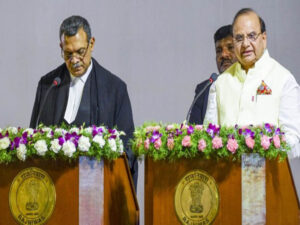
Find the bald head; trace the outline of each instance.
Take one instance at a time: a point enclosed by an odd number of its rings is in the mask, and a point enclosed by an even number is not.
[[[259,20],[260,25],[260,29],[262,33],[266,32],[266,26],[264,21],[253,9],[249,8],[244,8],[240,10],[236,13],[232,23],[232,27],[234,25],[238,17],[245,14],[252,13],[256,14]]]

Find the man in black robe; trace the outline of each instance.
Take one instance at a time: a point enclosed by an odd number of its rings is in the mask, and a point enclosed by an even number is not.
[[[216,54],[216,61],[219,73],[221,74],[235,62],[238,61],[237,60],[233,51],[234,45],[233,47],[232,32],[232,25],[227,25],[219,28],[214,35],[215,48]],[[209,85],[204,92],[197,100],[192,108],[190,118],[188,122],[198,124],[203,124],[204,117],[205,117],[208,100],[209,91],[210,85]],[[195,98],[198,94],[205,86],[210,80],[206,80],[201,83],[197,85],[195,92]]]
[[[98,125],[105,125],[110,128],[117,127],[117,129],[125,132],[127,136],[122,136],[125,149],[135,186],[137,181],[138,164],[136,159],[128,145],[128,140],[133,136],[134,126],[130,101],[125,82],[98,64],[96,60],[92,58],[92,53],[94,46],[95,38],[91,36],[91,30],[88,21],[80,16],[71,16],[62,22],[59,35],[62,56],[65,62],[61,65],[41,78],[39,82],[31,118],[30,126],[35,127],[40,123],[47,125],[59,125],[63,122],[70,125],[82,126],[84,122],[85,126]],[[56,86],[52,85],[53,81],[58,79],[62,82]],[[45,95],[49,89],[48,96]]]

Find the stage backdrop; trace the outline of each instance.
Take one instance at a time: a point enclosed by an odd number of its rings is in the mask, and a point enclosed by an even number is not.
[[[12,0],[8,1],[0,0],[1,35],[0,56],[0,128],[10,125],[28,127],[38,81],[41,76],[60,65],[63,61],[60,55],[58,30],[62,20],[71,15],[78,14],[87,18],[92,28],[92,33],[96,40],[93,56],[106,68],[120,77],[127,83],[133,110],[135,123],[138,127],[145,121],[181,122],[185,119],[187,111],[194,96],[194,91],[196,84],[209,77],[212,72],[217,72],[213,38],[213,34],[220,26],[231,23],[235,13],[242,7],[253,7],[262,16],[266,23],[268,40],[268,47],[270,54],[293,73],[300,83],[300,68],[299,64],[300,52],[300,30],[298,24],[300,20],[300,0],[188,0],[87,0],[83,1],[75,0]],[[143,181],[143,163],[141,169],[139,183],[139,195],[141,211],[143,211],[141,185]],[[293,161],[293,167],[299,171],[299,161]]]

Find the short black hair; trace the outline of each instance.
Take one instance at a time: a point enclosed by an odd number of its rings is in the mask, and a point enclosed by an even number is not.
[[[258,13],[251,8],[242,8],[242,9],[238,11],[234,17],[232,25],[233,28],[234,24],[239,16],[246,14],[251,13],[251,12],[256,14],[258,16],[260,24],[261,29],[261,33],[267,32],[266,31],[266,26],[264,21],[258,14]]]
[[[232,25],[226,25],[221,27],[215,32],[214,37],[214,41],[216,44],[216,42],[229,36],[232,36]]]
[[[62,35],[70,36],[74,36],[78,31],[80,28],[84,28],[83,29],[87,35],[87,38],[88,42],[89,42],[91,38],[91,29],[89,24],[87,20],[80,16],[74,15],[65,19],[62,23],[60,27],[59,34],[59,39],[61,40]]]

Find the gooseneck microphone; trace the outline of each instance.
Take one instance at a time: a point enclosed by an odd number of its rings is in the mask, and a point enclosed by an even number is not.
[[[56,77],[53,81],[51,85],[48,89],[43,100],[40,109],[39,107],[39,112],[37,118],[35,126],[37,129],[40,118],[41,114],[43,111],[44,106],[47,98],[50,91],[53,87],[58,87],[60,85],[61,81],[60,77]]]
[[[215,81],[217,80],[218,76],[218,74],[214,73],[212,73],[209,79],[202,90],[197,94],[192,103],[190,107],[186,118],[186,122],[189,123],[190,115],[191,115],[191,111],[197,100],[204,92],[208,87],[211,84]]]

